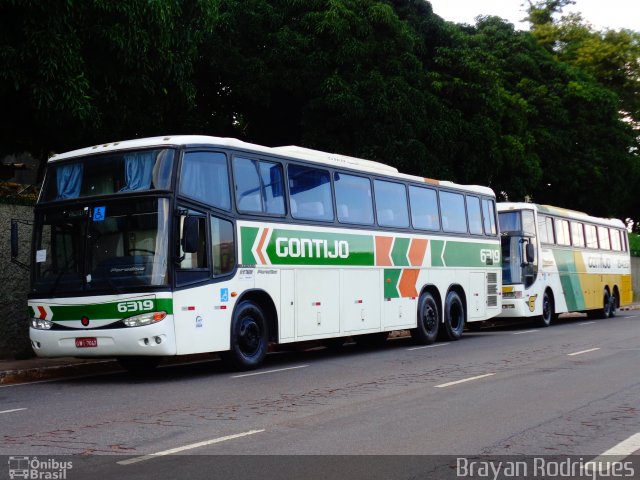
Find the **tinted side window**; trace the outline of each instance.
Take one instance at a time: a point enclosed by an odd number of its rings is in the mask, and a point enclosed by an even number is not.
[[[237,207],[239,211],[252,212],[263,212],[260,179],[257,168],[256,161],[243,158],[233,158],[233,166],[235,182],[235,191]]]
[[[339,173],[334,173],[334,181],[338,221],[345,223],[365,224],[369,225],[373,224],[373,212],[371,186],[370,180],[367,178]]]
[[[472,196],[467,196],[467,210],[469,229],[470,234],[477,234],[481,235],[483,232],[482,217],[481,213],[480,200],[478,197]]]
[[[231,272],[235,266],[235,250],[233,224],[226,220],[215,217],[211,217],[212,268],[214,276],[220,275]]]
[[[180,175],[180,193],[184,195],[212,206],[226,210],[230,210],[229,178],[226,158],[225,154],[210,152],[187,152],[184,156],[182,163]]]
[[[405,185],[393,182],[378,180],[374,181],[377,218],[379,225],[390,227],[409,227],[409,223],[408,208],[406,198],[406,190]]]
[[[330,176],[329,172],[325,170],[296,165],[291,164],[288,168],[290,199],[290,210],[293,217],[303,219],[330,221],[334,219]]]
[[[238,210],[246,212],[260,212],[274,214],[284,214],[283,178],[281,165],[277,163],[239,158],[234,158],[233,163],[237,204]]]
[[[464,198],[462,194],[441,191],[440,194],[441,209],[442,223],[444,231],[456,233],[462,233],[467,232]]]
[[[482,204],[484,220],[484,228],[485,234],[490,235],[497,235],[494,202],[493,200],[482,199]]]
[[[434,189],[410,186],[409,191],[412,221],[414,228],[429,230],[440,230],[440,222],[438,208],[437,193]]]
[[[284,178],[282,165],[276,163],[264,161],[259,161],[259,167],[262,184],[263,201],[266,213],[283,215],[285,213],[284,198]]]

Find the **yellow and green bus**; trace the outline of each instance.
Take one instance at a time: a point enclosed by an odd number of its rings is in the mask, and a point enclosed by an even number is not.
[[[31,318],[30,339],[38,356],[117,357],[129,370],[153,367],[161,357],[219,351],[234,368],[247,369],[260,365],[270,345],[315,340],[338,344],[348,337],[363,343],[383,342],[391,330],[409,329],[417,343],[429,344],[439,335],[454,341],[462,334],[465,324],[488,319],[500,314],[501,261],[494,192],[487,187],[462,185],[401,174],[394,168],[380,163],[292,146],[271,148],[231,139],[201,136],[170,136],[109,143],[53,156],[49,161],[44,183],[35,211],[31,290],[28,301]]]
[[[624,224],[621,220],[599,218],[582,213],[557,207],[527,203],[501,203],[498,209],[502,248],[502,317],[511,318],[535,317],[539,326],[549,326],[558,314],[566,312],[586,312],[591,318],[604,318],[614,316],[618,307],[632,303],[632,294],[628,237]]]

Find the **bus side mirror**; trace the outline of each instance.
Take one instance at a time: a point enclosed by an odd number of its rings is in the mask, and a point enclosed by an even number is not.
[[[531,243],[527,243],[525,247],[525,249],[526,259],[527,263],[533,263],[535,260],[535,249],[533,244]]]
[[[181,240],[183,253],[195,253],[198,251],[199,241],[199,218],[194,216],[187,216],[184,218],[182,239]]]

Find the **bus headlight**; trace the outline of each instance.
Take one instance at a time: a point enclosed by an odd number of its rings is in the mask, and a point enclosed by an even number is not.
[[[167,313],[163,311],[158,312],[150,312],[141,314],[126,318],[122,320],[124,324],[128,327],[136,327],[143,326],[151,324],[156,323],[162,320],[166,317]]]
[[[31,318],[31,327],[35,329],[44,330],[48,330],[52,328],[53,324],[51,321],[45,319],[35,318]]]

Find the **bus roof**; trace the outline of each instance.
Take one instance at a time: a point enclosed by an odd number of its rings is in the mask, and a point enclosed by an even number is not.
[[[55,162],[68,159],[115,151],[154,147],[187,146],[214,146],[237,149],[270,155],[274,155],[323,164],[328,166],[348,168],[369,173],[391,176],[396,178],[453,188],[459,188],[476,193],[495,197],[493,190],[487,187],[475,185],[463,185],[447,181],[442,181],[399,173],[397,168],[378,162],[296,146],[268,147],[241,141],[233,138],[228,138],[198,135],[177,135],[143,138],[102,144],[53,155],[49,158],[49,162]]]
[[[537,211],[544,214],[552,215],[564,218],[589,222],[611,227],[622,228],[626,228],[623,222],[618,219],[608,219],[589,215],[583,212],[563,208],[554,206],[523,202],[499,202],[497,205],[498,212],[505,211],[527,209]]]

